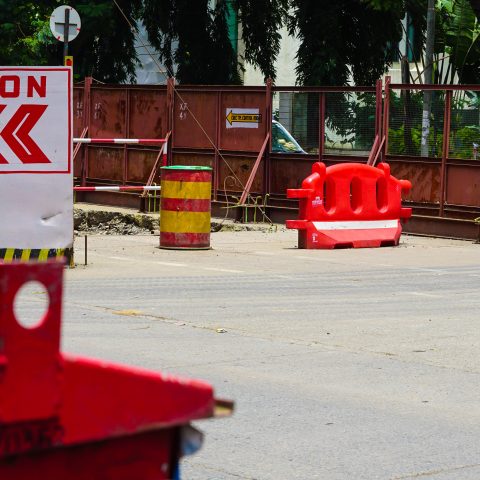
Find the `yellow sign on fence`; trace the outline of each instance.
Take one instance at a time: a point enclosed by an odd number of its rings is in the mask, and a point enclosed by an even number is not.
[[[259,122],[261,124],[262,116],[259,112],[259,108],[226,108],[226,128],[258,128]]]

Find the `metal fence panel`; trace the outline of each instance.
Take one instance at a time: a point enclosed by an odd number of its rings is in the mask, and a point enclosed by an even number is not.
[[[480,206],[480,161],[478,165],[449,165],[447,169],[447,178],[446,203],[452,205]]]
[[[234,92],[220,92],[220,108],[218,113],[219,129],[219,148],[222,150],[253,152],[259,152],[266,135],[269,121],[266,117],[266,97],[265,93],[246,92],[236,91]]]
[[[273,101],[274,107],[274,118],[286,129],[305,152],[310,153],[318,154],[319,150],[319,92],[282,91],[275,93]],[[296,144],[283,135],[283,130],[273,128],[272,135],[272,152],[281,153],[296,153]]]
[[[89,136],[93,138],[125,138],[127,133],[127,89],[117,89],[97,88],[91,90],[90,109],[91,114],[90,117]]]
[[[373,145],[375,137],[375,115],[376,105],[374,93],[366,92],[331,92],[326,94],[325,143],[325,153],[339,155],[368,155]]]
[[[174,100],[173,129],[173,147],[194,148],[213,148],[211,143],[215,144],[216,140],[216,126],[217,96],[217,92],[201,92],[203,91],[185,92],[181,91],[179,95],[175,95]]]
[[[126,181],[126,183],[139,183],[144,184],[148,179],[154,165],[154,163],[158,155],[158,151],[151,149],[133,149],[131,148],[127,150]]]
[[[78,137],[80,136],[84,127],[84,87],[73,87],[73,97],[72,101],[73,105],[73,116],[74,120],[73,129],[73,136]]]
[[[157,89],[151,90],[142,89],[129,91],[129,110],[128,137],[133,138],[164,138],[168,131],[168,112],[166,98],[166,88],[161,90]]]
[[[438,204],[440,200],[440,165],[437,163],[428,163],[417,161],[402,160],[398,159],[389,159],[388,162],[391,166],[391,174],[397,178],[407,179],[412,183],[412,187],[409,193],[405,196],[405,200],[417,203],[425,203]]]
[[[431,91],[432,99],[429,120],[430,127],[427,135],[422,135],[422,124],[424,112],[424,92],[417,87],[410,90],[402,90],[392,89],[390,93],[388,144],[388,153],[392,155],[423,156],[442,158],[442,153],[444,122],[444,91]],[[426,155],[422,154],[422,141],[426,142]]]
[[[91,179],[101,180],[111,182],[123,183],[124,179],[124,152],[123,148],[113,147],[108,147],[88,146],[88,163],[87,167],[88,171],[88,177]]]
[[[479,92],[467,91],[458,91],[453,94],[452,103],[450,130],[450,142],[449,157],[459,159],[469,159],[480,160],[478,153],[478,149],[480,144],[480,99]]]
[[[448,215],[461,211],[470,218],[480,207],[480,160],[477,147],[480,143],[480,104],[477,86],[451,86],[445,87],[397,85],[386,86],[383,104],[376,105],[382,95],[372,87],[271,87],[180,86],[174,91],[172,81],[167,87],[92,85],[91,81],[74,87],[74,136],[80,136],[85,127],[89,127],[88,136],[94,138],[160,138],[172,129],[172,141],[169,160],[174,164],[211,166],[214,170],[213,199],[240,196],[251,174],[257,156],[267,133],[271,133],[271,149],[267,150],[252,181],[252,197],[270,198],[276,205],[291,206],[285,198],[286,188],[297,188],[310,172],[312,162],[320,160],[328,164],[349,161],[366,162],[382,125],[387,129],[386,158],[380,145],[381,135],[377,143],[381,157],[391,163],[393,176],[411,180],[413,187],[407,198],[422,211]],[[90,145],[82,147],[76,156],[74,174],[85,182],[143,183],[149,175],[159,151],[155,148],[113,145],[107,146]],[[422,133],[424,90],[432,91],[432,104],[429,118],[430,128],[426,140],[427,148],[422,150]],[[245,121],[256,125],[228,125],[230,112],[240,114],[247,112],[245,117],[231,117],[230,121]],[[275,121],[270,129],[270,111]],[[382,106],[387,114],[382,117]]]

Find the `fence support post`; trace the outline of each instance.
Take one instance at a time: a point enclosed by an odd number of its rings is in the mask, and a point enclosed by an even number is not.
[[[447,90],[445,95],[444,116],[443,141],[442,150],[442,157],[440,177],[440,187],[439,210],[439,216],[444,217],[444,207],[446,196],[447,179],[446,177],[447,169],[447,165],[446,165],[449,152],[449,138],[450,134],[451,112],[452,90]]]
[[[167,164],[172,166],[173,162],[173,154],[174,132],[174,107],[175,103],[174,101],[175,77],[169,77],[167,81],[167,93],[166,97],[167,105],[167,131],[171,132],[171,135],[169,137],[169,142],[166,147],[167,149]]]
[[[263,195],[269,194],[271,189],[271,171],[270,158],[271,144],[272,122],[272,88],[273,82],[271,78],[268,78],[266,82],[266,106],[265,110],[266,118],[265,135],[269,135],[268,136],[267,144],[265,150],[265,165],[264,170]]]
[[[320,92],[319,95],[319,153],[318,151],[319,162],[323,162],[323,159],[325,147],[325,123],[326,101],[326,96],[324,92]]]
[[[381,160],[386,162],[386,156],[388,152],[388,140],[389,118],[390,96],[390,89],[391,77],[386,75],[385,80],[384,94],[383,117],[383,133],[384,141],[381,156]]]
[[[218,191],[220,187],[220,168],[219,149],[221,122],[221,109],[222,93],[217,91],[216,99],[215,130],[215,150],[214,154],[213,175],[213,200],[216,201],[218,200]]]
[[[83,101],[84,105],[83,111],[84,117],[84,129],[89,132],[91,131],[91,93],[92,77],[85,77],[84,84],[84,97]],[[83,159],[82,172],[81,185],[86,187],[86,179],[88,176],[88,159],[89,149],[86,145],[84,152]]]
[[[250,192],[251,187],[255,178],[258,168],[262,159],[267,153],[267,149],[270,143],[270,136],[268,133],[264,141],[251,172],[249,177],[246,183],[243,191],[239,201],[239,206],[245,205]]]
[[[382,81],[380,78],[376,83],[376,103],[375,126],[375,136],[381,138],[382,130],[382,98],[383,96]]]
[[[125,138],[130,138],[130,89],[126,88],[125,90],[126,96],[126,103],[125,124]],[[129,145],[125,144],[123,150],[123,185],[127,185],[128,181],[128,146]]]

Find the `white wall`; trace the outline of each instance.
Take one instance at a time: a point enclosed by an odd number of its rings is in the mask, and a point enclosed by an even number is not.
[[[293,37],[288,34],[286,27],[281,28],[281,35],[280,50],[275,65],[277,72],[277,77],[275,81],[275,85],[295,85],[296,79],[295,69],[297,65],[296,54],[298,47],[300,43],[298,39]],[[264,76],[259,70],[248,63],[244,64],[245,71],[243,76],[245,85],[264,85]],[[239,42],[239,54],[242,56],[246,48],[241,40]],[[241,39],[241,30],[239,32],[239,39]]]
[[[140,64],[136,68],[136,84],[166,84],[167,80],[168,74],[164,66],[160,61],[158,57],[158,52],[149,44],[145,28],[142,23],[138,23],[138,38],[135,39],[135,46]],[[175,43],[172,47],[175,48]]]

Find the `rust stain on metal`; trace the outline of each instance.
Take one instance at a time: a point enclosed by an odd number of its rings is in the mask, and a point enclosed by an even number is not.
[[[476,206],[480,205],[480,163],[476,169],[469,166],[451,165],[447,166],[447,183],[446,200],[447,204],[460,205]]]
[[[393,175],[398,178],[408,179],[412,184],[412,188],[409,194],[404,198],[408,201],[419,202],[425,202],[438,203],[440,196],[440,164],[426,164],[406,162],[396,159],[394,160],[389,160]]]

